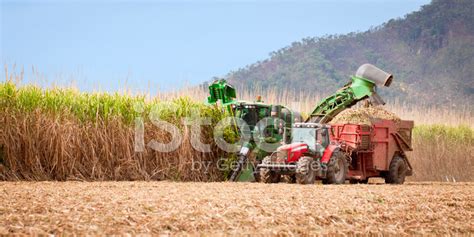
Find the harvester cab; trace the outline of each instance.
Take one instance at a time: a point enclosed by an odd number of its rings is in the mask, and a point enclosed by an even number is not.
[[[301,121],[302,119],[299,113],[295,113],[286,107],[281,105],[273,105],[264,103],[259,96],[256,101],[251,102],[236,99],[236,91],[234,87],[229,84],[224,79],[213,81],[209,88],[208,104],[215,104],[220,103],[229,113],[232,117],[236,117],[245,122],[249,126],[238,126],[238,121],[233,121],[239,135],[248,137],[249,141],[241,145],[240,150],[237,155],[238,159],[237,163],[231,173],[229,180],[234,181],[258,181],[258,173],[255,172],[254,167],[261,162],[262,159],[269,154],[268,149],[260,149],[259,144],[263,143],[270,144],[274,144],[274,150],[283,143],[290,143],[291,133],[291,127],[294,121]],[[250,162],[248,161],[251,156],[256,158]]]

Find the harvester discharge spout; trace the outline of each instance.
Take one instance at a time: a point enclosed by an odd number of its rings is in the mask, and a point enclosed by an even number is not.
[[[362,64],[364,65],[360,66],[356,72],[355,76],[361,78],[363,78],[367,80],[372,82],[378,86],[383,86],[388,87],[390,86],[393,79],[393,75],[386,72],[370,64]]]
[[[370,64],[364,64],[357,70],[356,75],[352,77],[350,82],[344,87],[339,90],[334,94],[327,97],[319,103],[310,115],[306,122],[328,123],[338,114],[344,110],[353,106],[358,102],[367,98],[371,99],[372,103],[377,104],[386,104],[376,92],[377,86],[382,86],[389,87],[393,79],[392,75]]]

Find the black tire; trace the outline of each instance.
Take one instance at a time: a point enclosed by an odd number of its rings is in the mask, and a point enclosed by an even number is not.
[[[344,184],[347,176],[348,170],[348,163],[346,158],[342,152],[336,151],[332,154],[332,156],[329,162],[327,170],[327,174],[325,182],[322,183],[326,184]]]
[[[296,174],[296,182],[299,184],[314,184],[315,182],[315,173],[313,169],[313,159],[314,158],[305,156],[306,157],[301,157],[297,163]]]
[[[385,182],[389,184],[403,184],[408,170],[408,166],[405,160],[405,159],[400,156],[396,155],[392,160],[389,167],[389,170],[385,178]]]
[[[292,184],[296,183],[296,175],[283,175],[282,178],[283,181],[287,183]]]
[[[260,172],[258,170],[254,170],[253,174],[254,178],[254,182],[261,182],[260,176]],[[256,167],[255,165],[254,167]]]
[[[259,176],[260,182],[267,183],[277,183],[280,181],[281,175],[267,168],[260,168],[259,172]],[[271,157],[267,156],[262,160],[262,164],[270,164],[271,162]]]
[[[350,184],[368,184],[368,178],[363,180],[358,180],[352,179],[350,180]]]

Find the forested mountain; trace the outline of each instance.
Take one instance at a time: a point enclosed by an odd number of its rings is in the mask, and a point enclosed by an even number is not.
[[[399,19],[393,19],[377,27],[364,32],[316,38],[307,38],[270,54],[270,58],[229,73],[226,77],[233,84],[242,89],[263,88],[279,88],[292,89],[297,93],[302,90],[328,95],[347,82],[361,64],[371,63],[395,75],[395,80],[389,91],[384,89],[382,95],[389,99],[397,99],[411,103],[457,106],[474,102],[474,0],[434,0],[429,4],[424,6],[419,10]]]

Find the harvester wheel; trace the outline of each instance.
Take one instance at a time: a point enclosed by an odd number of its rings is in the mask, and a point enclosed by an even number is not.
[[[396,155],[391,161],[388,173],[385,178],[385,182],[389,184],[403,184],[405,180],[406,175],[408,168],[408,166],[406,162],[403,157]]]
[[[297,164],[296,173],[296,182],[300,184],[314,184],[315,182],[315,173],[313,167],[313,159],[314,158],[305,156],[300,158]]]
[[[259,175],[260,173],[260,182],[269,183],[278,183],[280,180],[281,175],[267,168],[260,168]],[[271,162],[271,157],[267,156],[262,160],[262,164],[270,164]]]
[[[338,151],[334,152],[329,162],[327,170],[327,176],[325,182],[322,183],[326,184],[344,184],[345,182],[348,171],[348,163],[346,158],[342,152]]]

